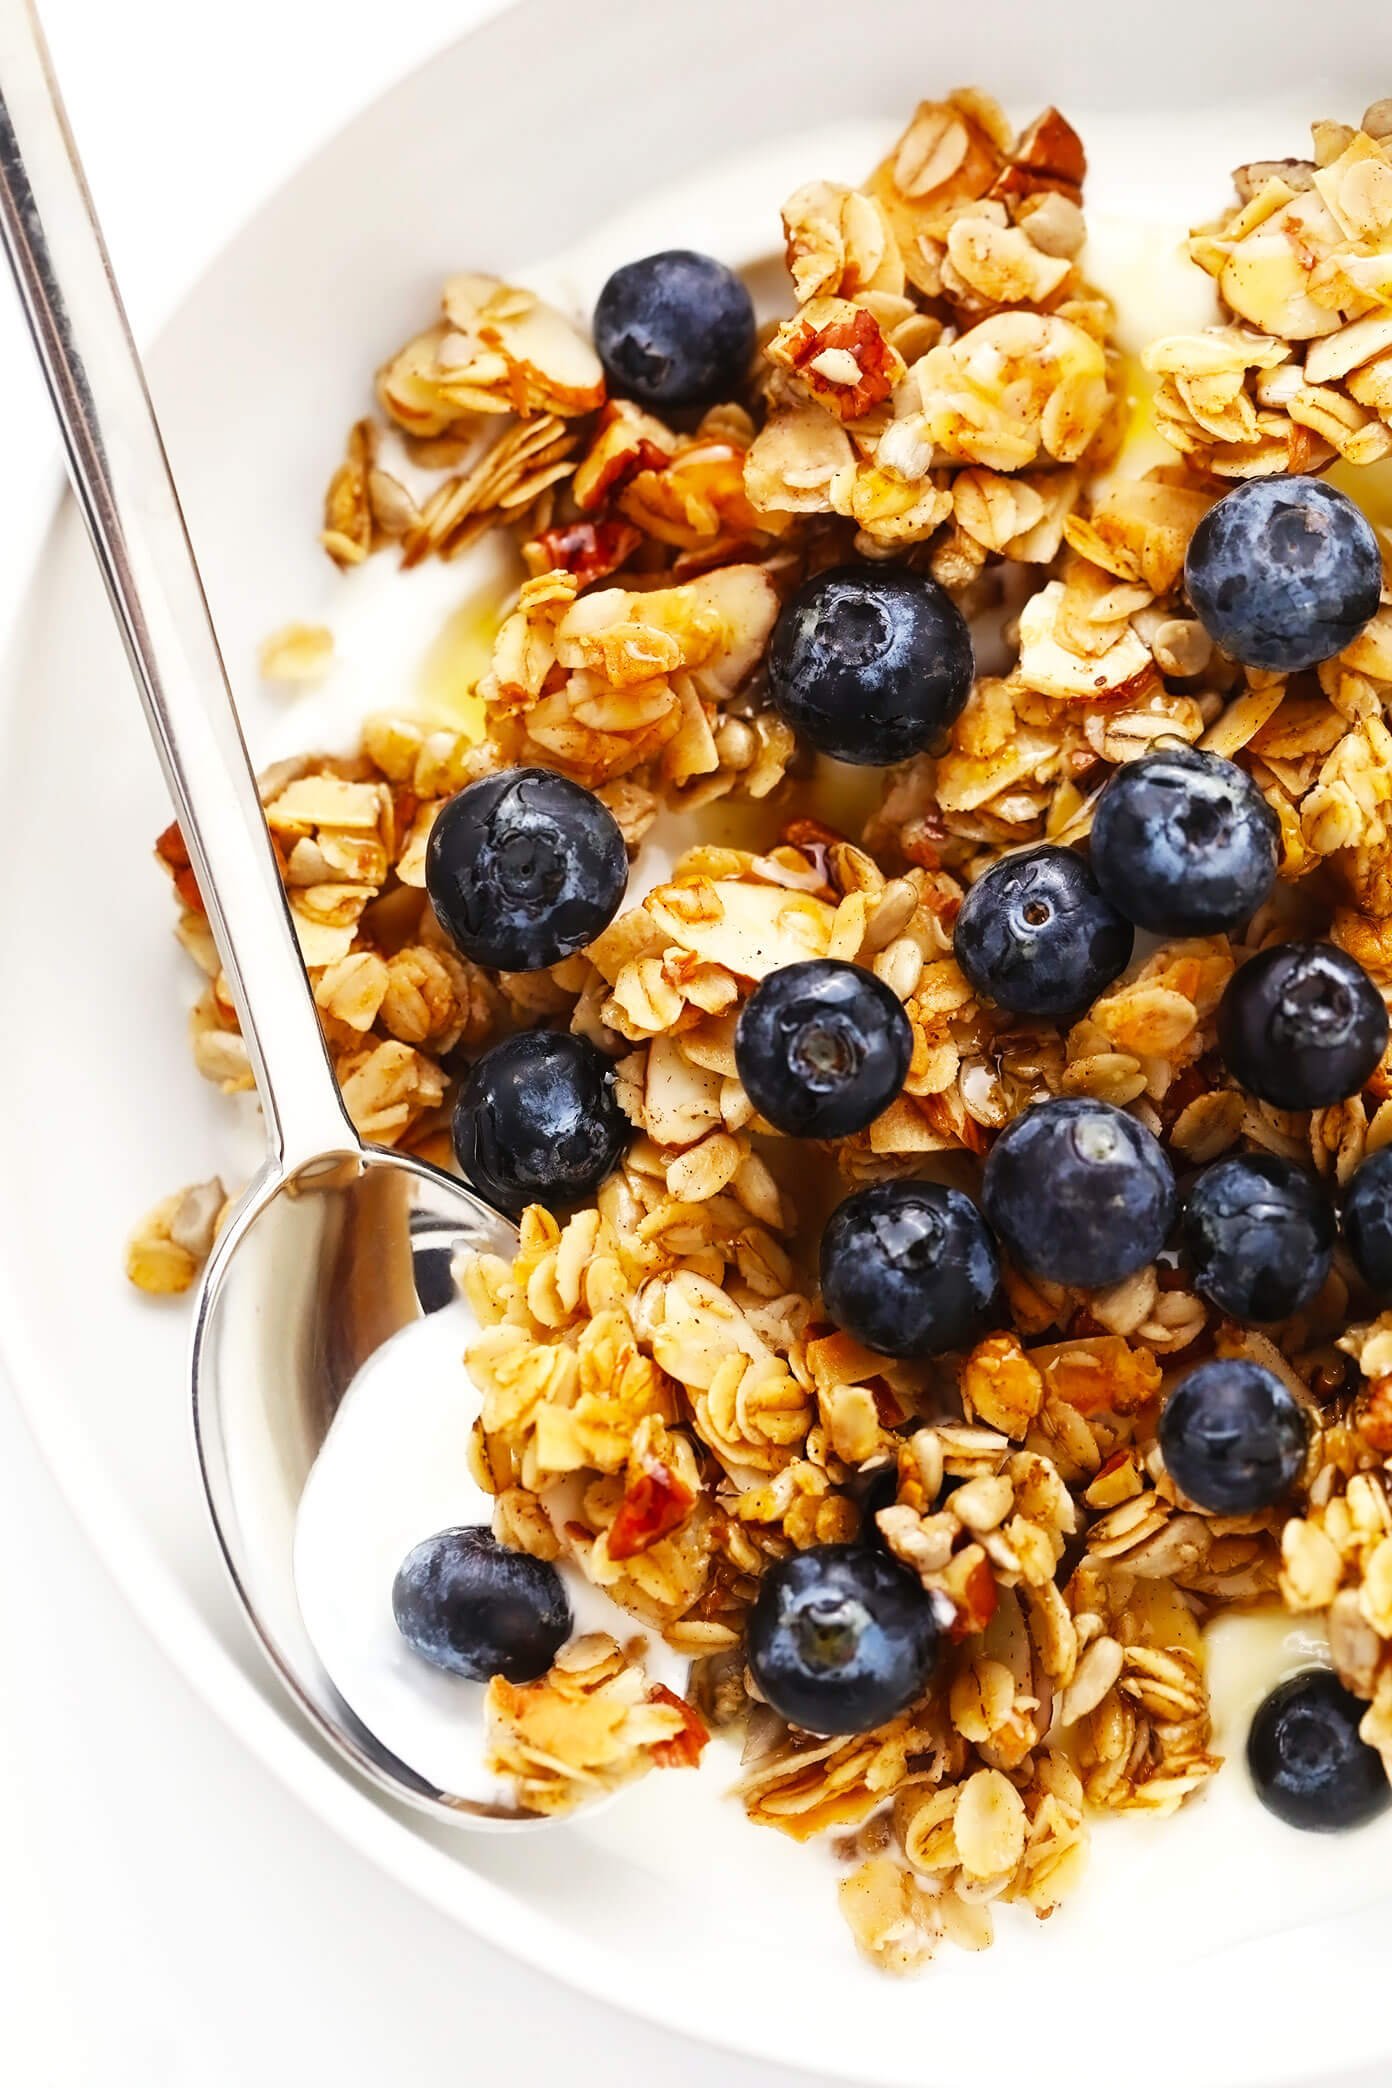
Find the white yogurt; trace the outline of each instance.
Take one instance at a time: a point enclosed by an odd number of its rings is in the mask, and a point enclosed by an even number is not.
[[[1217,1617],[1205,1633],[1213,1725],[1213,1750],[1233,1762],[1244,1754],[1251,1718],[1267,1694],[1280,1682],[1308,1668],[1330,1666],[1328,1638],[1320,1617],[1293,1617],[1278,1607],[1247,1613]]]
[[[447,1527],[491,1524],[492,1502],[471,1477],[466,1453],[479,1403],[461,1359],[475,1322],[462,1300],[405,1328],[369,1360],[348,1391],[307,1481],[297,1518],[294,1551],[295,1583],[307,1632],[336,1688],[378,1739],[444,1792],[486,1802],[511,1803],[513,1794],[489,1775],[484,1765],[484,1688],[432,1667],[406,1644],[394,1622],[390,1597],[397,1568],[413,1545]],[[606,1631],[623,1643],[639,1639],[649,1677],[681,1693],[687,1665],[570,1565],[560,1565],[577,1632]]]

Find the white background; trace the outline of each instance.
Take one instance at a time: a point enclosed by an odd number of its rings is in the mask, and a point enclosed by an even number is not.
[[[157,1652],[101,1572],[0,1386],[0,2080],[19,2088],[271,2088],[329,2080],[338,2088],[456,2088],[459,2082],[669,2084],[747,2088],[796,2079],[721,2058],[621,2018],[506,1960],[411,1900],[310,1820],[228,1737]],[[230,0],[43,0],[49,38],[136,333],[147,338],[199,268],[256,204],[367,99],[489,10],[475,0]],[[55,461],[42,393],[5,282],[0,284],[0,399],[4,399],[4,499],[0,506],[0,621],[42,528]],[[73,1307],[82,1309],[81,1183],[74,1183]],[[4,985],[5,1019],[23,1018],[14,981]],[[67,1106],[101,1107],[100,1085]]]

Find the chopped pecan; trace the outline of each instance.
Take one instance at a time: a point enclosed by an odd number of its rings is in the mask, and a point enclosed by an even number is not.
[[[817,397],[832,407],[843,421],[855,420],[889,395],[902,372],[902,361],[886,342],[872,313],[858,306],[849,317],[838,317],[819,327],[802,322],[789,345],[788,361],[804,378]]]
[[[649,1691],[648,1702],[664,1704],[680,1713],[684,1721],[682,1730],[667,1740],[654,1743],[650,1750],[653,1760],[658,1766],[667,1768],[696,1767],[710,1736],[706,1724],[692,1706],[660,1682]]]
[[[572,490],[577,504],[586,513],[600,508],[642,470],[662,470],[670,463],[676,439],[660,422],[624,401],[611,401],[604,409],[592,447],[576,472]]]
[[[622,1502],[608,1534],[608,1552],[611,1559],[624,1560],[645,1551],[681,1525],[693,1506],[696,1495],[666,1466],[653,1457],[644,1458],[641,1467],[628,1481]]]
[[[1086,173],[1086,157],[1080,137],[1056,107],[1050,106],[1027,127],[1017,144],[1010,164],[1002,173],[991,192],[996,197],[1024,196],[1052,188],[1064,194],[1075,203],[1079,202]]]
[[[536,572],[562,569],[573,574],[583,588],[620,570],[642,541],[642,532],[627,522],[610,519],[596,521],[582,520],[545,530],[525,547],[524,554]]]

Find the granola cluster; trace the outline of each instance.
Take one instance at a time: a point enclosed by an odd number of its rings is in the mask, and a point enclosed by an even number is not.
[[[505,1004],[506,984],[462,959],[439,929],[425,892],[424,849],[433,814],[473,774],[476,751],[461,733],[426,729],[409,718],[369,719],[353,758],[306,757],[281,763],[261,777],[262,802],[290,901],[290,910],[349,1114],[363,1137],[449,1163],[448,1101],[453,1053],[482,1045],[495,1030]],[[156,852],[170,874],[181,909],[175,933],[208,981],[189,1018],[197,1069],[229,1094],[254,1086],[245,1043],[178,825],[160,836]]]
[[[1077,496],[1079,467],[1104,450],[1116,394],[1110,309],[1076,266],[1086,235],[1080,204],[1085,161],[1081,140],[1052,108],[1018,136],[991,98],[971,90],[919,107],[905,134],[859,192],[814,182],[796,192],[783,209],[788,262],[799,309],[768,342],[767,418],[750,454],[748,481],[757,507],[779,515],[838,515],[856,523],[856,551],[873,558],[927,544],[930,568],[944,585],[963,589],[994,558],[1046,566],[1059,548],[1062,519]]]
[[[1219,479],[1320,468],[1338,457],[1353,465],[1372,464],[1392,454],[1392,323],[1387,316],[1392,280],[1392,101],[1370,106],[1359,128],[1329,120],[1314,124],[1312,159],[1251,163],[1235,173],[1239,204],[1190,240],[1191,258],[1214,279],[1228,322],[1201,335],[1160,340],[1146,354],[1147,367],[1161,378],[1156,401],[1157,423],[1177,448]]]
[[[927,103],[859,190],[811,181],[783,209],[793,311],[767,331],[744,393],[679,429],[606,392],[590,342],[534,294],[473,274],[447,284],[439,319],[389,360],[327,495],[324,546],[345,567],[394,542],[407,566],[508,525],[526,571],[478,685],[485,736],[427,730],[407,716],[370,719],[357,758],[286,763],[264,781],[265,808],[344,1096],[363,1135],[447,1161],[447,1117],[461,1065],[508,1027],[568,1024],[611,1056],[634,1141],[589,1208],[525,1212],[516,1259],[477,1258],[461,1275],[479,1329],[465,1360],[481,1401],[472,1458],[506,1544],[568,1561],[694,1663],[690,1706],[653,1690],[612,1640],[578,1641],[540,1684],[491,1686],[494,1760],[536,1809],[559,1813],[597,1786],[698,1756],[707,1726],[742,1736],[741,1798],[751,1818],[801,1839],[836,1830],[843,1913],[863,1951],[891,1972],[915,1970],[943,1939],[982,1948],[997,1899],[1049,1914],[1084,1867],[1090,1811],[1170,1812],[1214,1774],[1202,1625],[1220,1609],[1271,1600],[1327,1618],[1334,1667],[1369,1707],[1363,1733],[1392,1758],[1392,1316],[1377,1317],[1344,1258],[1298,1318],[1260,1333],[1222,1319],[1167,1257],[1103,1292],[1080,1293],[1005,1270],[1010,1326],[959,1357],[890,1362],[829,1323],[813,1273],[820,1222],[848,1184],[928,1170],[970,1187],[995,1134],[1041,1097],[1086,1095],[1132,1110],[1184,1170],[1243,1146],[1304,1160],[1338,1181],[1392,1137],[1392,1066],[1336,1107],[1292,1114],[1241,1093],[1218,1061],[1214,1016],[1234,968],[1275,940],[1329,935],[1392,994],[1392,598],[1341,657],[1286,680],[1216,653],[1182,593],[1189,536],[1230,481],[1256,473],[1374,465],[1392,450],[1392,103],[1315,129],[1314,158],[1241,168],[1238,205],[1190,244],[1223,304],[1219,324],[1151,344],[1155,420],[1175,461],[1127,476],[1112,309],[1084,276],[1083,145],[1052,108],[1020,133],[976,90]],[[1142,751],[1179,744],[1204,746],[1245,766],[1280,822],[1281,882],[1245,934],[1153,943],[1076,1022],[1021,1021],[976,998],[952,956],[952,926],[968,883],[1004,850],[1037,840],[1082,843],[1107,775]],[[806,753],[764,700],[760,666],[780,605],[797,581],[844,557],[904,560],[1002,622],[1003,664],[980,678],[943,748],[890,772],[864,830],[847,834]],[[581,954],[536,975],[487,974],[448,947],[424,894],[424,842],[439,806],[469,779],[521,761],[549,765],[600,793],[635,851],[659,814],[742,798],[759,828],[748,846],[698,839]],[[742,1655],[745,1619],[770,1561],[871,1528],[939,1604],[948,1646],[930,1696],[875,1733],[826,1741],[789,1729],[758,1699]],[[814,1149],[780,1137],[757,1115],[734,1062],[734,1025],[753,986],[783,964],[828,955],[869,967],[903,1003],[914,1043],[904,1091],[864,1133]],[[1249,1357],[1284,1379],[1312,1420],[1294,1514],[1209,1515],[1178,1495],[1155,1446],[1170,1371],[1212,1355]],[[198,1067],[229,1091],[252,1085],[245,1051],[177,829],[158,845],[182,905],[178,934],[209,981],[191,1019]],[[191,1282],[223,1200],[215,1183],[159,1207],[131,1251],[133,1280],[166,1291]],[[281,634],[282,672],[320,673],[332,650],[305,632]]]
[[[659,1766],[694,1766],[709,1735],[691,1707],[660,1684],[649,1688],[638,1656],[631,1656],[605,1633],[573,1638],[560,1652],[550,1672],[535,1683],[513,1684],[498,1676],[489,1684],[487,1702],[491,1769],[513,1782],[518,1805],[541,1815],[565,1814],[583,1797],[596,1797]]]

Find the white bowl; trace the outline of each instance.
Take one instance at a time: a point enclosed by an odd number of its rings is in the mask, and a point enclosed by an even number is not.
[[[980,1959],[945,1952],[920,1983],[891,1985],[860,1965],[834,1911],[834,1869],[824,1856],[753,1829],[700,1778],[657,1777],[592,1824],[516,1842],[448,1834],[377,1800],[316,1748],[262,1667],[224,1581],[194,1472],[186,1410],[184,1314],[137,1298],[122,1276],[122,1244],[134,1216],[180,1182],[245,1164],[231,1111],[194,1073],[179,1016],[192,991],[150,845],[169,810],[73,511],[63,508],[6,667],[0,801],[8,874],[0,904],[6,1164],[0,1175],[0,1346],[39,1441],[109,1569],[186,1675],[243,1739],[351,1843],[460,1922],[582,1988],[695,2035],[856,2081],[1064,2084],[1091,2066],[1123,2065],[1133,2088],[1183,2075],[1192,2088],[1325,2078],[1333,2067],[1392,2058],[1392,2028],[1380,2010],[1299,2005],[1311,1945],[1294,1923],[1366,1905],[1365,1923],[1392,1943],[1392,1906],[1381,1897],[1389,1837],[1298,1845],[1236,1795],[1156,1828],[1106,1830],[1078,1901],[1042,1930],[1023,1917]],[[1024,115],[1053,99],[1077,122],[1092,150],[1091,214],[1110,221],[1109,267],[1163,282],[1175,227],[1218,208],[1236,161],[1298,151],[1310,117],[1356,115],[1380,86],[1363,64],[1384,19],[1370,0],[1318,13],[1278,0],[1177,0],[1154,18],[1097,1],[930,10],[920,0],[672,7],[524,0],[397,87],[305,168],[214,263],[151,355],[154,387],[254,752],[263,757],[351,731],[358,711],[413,695],[430,638],[469,583],[459,567],[336,575],[314,542],[320,498],[376,359],[425,320],[446,272],[471,265],[546,279],[584,303],[612,262],[657,244],[708,244],[745,263],[777,247],[779,203],[798,179],[856,175],[921,95],[977,80]],[[323,693],[301,702],[257,685],[258,640],[292,618],[333,624],[345,664]]]

